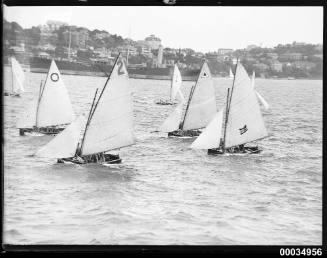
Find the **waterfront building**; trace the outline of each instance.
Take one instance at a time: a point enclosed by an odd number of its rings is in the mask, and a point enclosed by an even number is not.
[[[272,71],[278,72],[282,72],[283,65],[277,60],[272,60],[270,63],[270,67]]]
[[[303,56],[301,53],[291,53],[287,52],[287,53],[282,54],[279,56],[279,60],[282,61],[297,61],[302,60]]]
[[[233,53],[233,49],[221,48],[219,49],[218,50],[218,55],[224,55]]]
[[[145,38],[145,40],[150,48],[153,49],[157,50],[161,44],[161,39],[152,34],[152,35],[149,36]]]

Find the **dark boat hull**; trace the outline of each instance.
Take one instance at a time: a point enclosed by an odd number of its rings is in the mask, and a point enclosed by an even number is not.
[[[65,163],[84,164],[92,163],[101,164],[119,164],[123,161],[122,160],[119,156],[120,155],[108,154],[103,154],[102,158],[96,155],[83,156],[79,157],[62,158],[57,160],[57,163]]]
[[[208,155],[218,155],[226,153],[231,154],[257,154],[261,152],[263,150],[261,149],[260,149],[256,146],[246,146],[241,150],[237,148],[230,148],[225,150],[225,152],[220,148],[208,149]]]
[[[177,103],[178,102],[174,102],[169,100],[160,100],[155,103],[158,105],[176,105]]]
[[[172,132],[170,132],[168,133],[168,137],[196,137],[200,135],[201,133],[201,131],[199,130],[187,130],[185,131],[181,130],[176,130]]]
[[[19,133],[22,137],[23,136],[27,133],[31,134],[36,133],[48,135],[55,135],[59,133],[65,129],[65,127],[57,128],[59,127],[44,127],[36,128],[38,127],[35,127],[31,128],[19,128]]]

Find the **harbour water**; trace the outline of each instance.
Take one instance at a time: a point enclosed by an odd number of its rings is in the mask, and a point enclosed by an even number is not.
[[[133,89],[136,144],[119,150],[123,163],[115,166],[57,164],[55,159],[40,158],[32,155],[39,147],[47,143],[53,136],[19,136],[16,122],[38,92],[40,82],[47,75],[32,73],[27,75],[26,93],[19,98],[4,96],[4,242],[8,244],[118,244],[165,245],[169,244],[216,245],[252,245],[299,244],[313,245],[322,243],[322,80],[274,80],[256,79],[256,90],[270,103],[270,111],[263,110],[263,116],[270,136],[257,143],[264,151],[257,155],[236,155],[208,156],[205,150],[193,150],[189,148],[194,139],[167,138],[165,133],[154,132],[174,107],[156,105],[155,101],[169,95],[170,81],[130,79]],[[96,88],[102,88],[106,78],[98,77],[63,75],[76,115],[88,112]],[[214,79],[218,109],[224,107],[227,89],[232,84],[232,79]],[[184,96],[188,95],[193,82],[183,82],[182,89]],[[5,88],[9,88],[11,81],[10,70],[5,70]]]

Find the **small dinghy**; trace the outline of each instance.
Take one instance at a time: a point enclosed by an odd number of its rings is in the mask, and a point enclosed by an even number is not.
[[[17,60],[13,57],[10,58],[11,62],[11,66],[12,80],[12,84],[11,91],[9,92],[4,92],[4,96],[7,96],[20,97],[20,93],[21,94],[26,91],[25,90],[24,87],[25,75],[21,66]]]
[[[267,137],[268,135],[262,116],[256,94],[251,82],[251,81],[242,64],[238,63],[236,66],[236,73],[231,90],[228,88],[226,107],[224,128],[222,134],[223,120],[223,109],[219,111],[197,139],[192,143],[191,148],[198,149],[208,149],[208,154],[214,155],[227,153],[234,154],[253,154],[258,153],[262,150],[255,146],[246,146],[245,144]]]
[[[174,105],[179,103],[175,101],[178,94],[183,103],[184,99],[184,98],[182,93],[180,89],[182,84],[182,79],[181,74],[178,68],[177,64],[175,64],[171,80],[170,97],[170,99],[169,100],[165,100],[161,99],[156,102],[156,104],[161,105]]]
[[[57,163],[64,163],[85,164],[89,163],[112,164],[121,163],[121,158],[116,154],[106,153],[135,143],[133,128],[133,116],[132,97],[128,74],[121,53],[117,58],[110,74],[99,96],[96,90],[86,123],[83,122],[81,117],[72,122],[69,126],[46,145],[37,151],[36,155],[44,157],[57,158]]]
[[[37,103],[32,102],[30,108],[27,109],[25,113],[18,122],[17,127],[19,128],[19,132],[22,136],[26,133],[34,134],[35,133],[55,135],[62,131],[69,124],[75,119],[75,115],[71,103],[69,96],[61,75],[53,59],[44,84],[43,86],[41,82]]]
[[[206,127],[212,118],[215,114],[217,110],[216,105],[215,92],[211,75],[209,68],[206,62],[204,62],[198,77],[196,84],[192,86],[184,116],[181,120],[183,107],[183,103],[180,103],[168,117],[164,122],[158,130],[162,132],[167,132],[169,137],[193,137],[197,136],[201,133],[200,129]]]

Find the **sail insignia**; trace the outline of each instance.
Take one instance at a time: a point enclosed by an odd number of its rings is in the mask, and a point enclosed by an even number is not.
[[[52,60],[48,74],[44,85],[41,90],[40,97],[37,110],[36,123],[37,127],[42,127],[53,126],[72,123],[71,122],[75,119],[75,115],[72,106],[67,89],[63,81],[62,77],[54,60]]]

